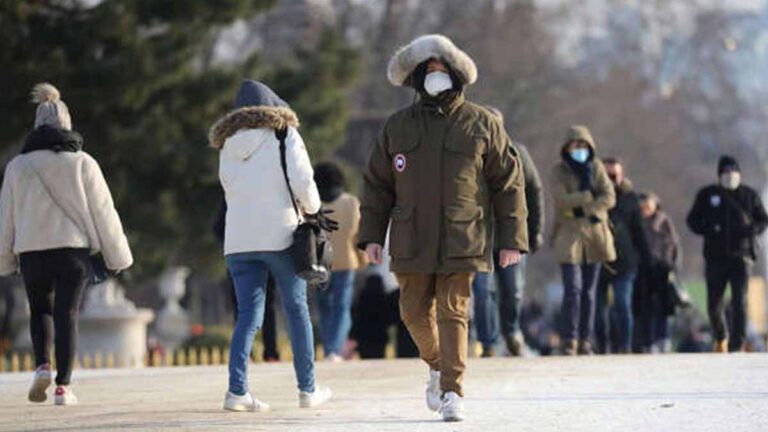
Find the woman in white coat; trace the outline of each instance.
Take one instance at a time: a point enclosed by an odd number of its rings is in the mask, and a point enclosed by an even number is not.
[[[290,197],[281,166],[279,143],[276,132],[287,129],[286,144],[287,174],[299,208],[307,215],[320,215],[321,200],[313,178],[313,170],[303,141],[297,130],[299,120],[286,103],[263,83],[248,80],[243,82],[237,96],[235,109],[212,126],[209,138],[211,147],[220,151],[220,180],[224,190],[227,204],[224,245],[225,261],[235,286],[238,314],[230,348],[229,385],[223,409],[235,411],[266,411],[270,407],[248,393],[247,366],[254,336],[262,325],[268,272],[275,277],[287,318],[299,393],[299,406],[305,408],[316,406],[330,399],[331,390],[315,384],[314,369],[314,343],[307,301],[306,282],[297,276],[289,251],[293,234],[299,222]]]
[[[0,195],[0,275],[22,274],[30,306],[30,328],[37,370],[28,397],[31,402],[44,402],[47,398],[46,391],[51,383],[50,348],[51,340],[55,340],[56,376],[55,405],[75,404],[77,399],[69,386],[76,347],[78,309],[92,269],[90,254],[102,253],[107,269],[115,273],[132,266],[133,258],[109,190],[98,163],[84,151],[82,137],[72,130],[70,115],[56,88],[49,84],[38,84],[33,91],[33,101],[38,104],[34,129],[28,136],[21,153],[8,163]]]

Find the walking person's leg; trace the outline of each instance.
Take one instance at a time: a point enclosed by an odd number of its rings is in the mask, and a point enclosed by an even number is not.
[[[237,318],[230,346],[229,373],[229,384],[228,393],[225,403],[225,409],[237,411],[259,411],[269,409],[266,405],[252,398],[248,392],[247,368],[255,335],[263,320],[267,278],[267,268],[264,262],[258,259],[256,253],[228,255],[226,259],[228,270],[233,279],[237,300]]]
[[[631,349],[631,344],[633,331],[632,300],[632,295],[635,275],[634,272],[625,272],[616,276],[613,283],[614,293],[614,306],[613,311],[616,325],[617,337],[617,352],[622,353],[629,353]]]
[[[444,420],[463,420],[463,408],[462,399],[464,395],[462,383],[467,363],[468,339],[468,311],[473,273],[437,274],[435,286],[440,353],[440,387],[443,393],[443,401],[442,410]]]
[[[419,351],[420,358],[429,365],[429,376],[425,393],[427,408],[436,412],[441,406],[441,361],[440,340],[438,334],[436,303],[436,274],[397,273],[397,277],[400,287],[399,305],[401,318]]]
[[[280,294],[286,316],[293,355],[293,364],[299,391],[299,407],[304,408],[310,408],[321,404],[329,400],[332,394],[329,388],[316,385],[315,381],[314,354],[314,341],[307,297],[307,284],[303,279],[299,278],[295,270],[292,258],[288,251],[263,253],[269,269],[275,277]]]
[[[490,290],[490,274],[487,272],[477,272],[472,283],[472,296],[474,304],[474,322],[478,340],[482,346],[482,353],[483,357],[493,357],[493,348],[498,338],[498,334],[497,327],[495,323],[495,307]]]
[[[599,278],[596,290],[595,331],[595,339],[597,347],[597,352],[601,354],[606,354],[611,353],[609,332],[610,324],[609,315],[610,309],[608,303],[608,294],[610,286],[613,284],[612,277],[606,272],[602,272]]]
[[[525,342],[520,328],[521,314],[525,283],[525,272],[527,264],[527,255],[523,255],[518,264],[501,268],[498,264],[498,254],[494,258],[497,285],[499,320],[501,331],[510,354],[514,356],[520,356]]]
[[[707,306],[709,318],[712,328],[714,343],[714,350],[717,352],[727,352],[728,330],[725,315],[725,301],[724,297],[727,281],[727,266],[722,263],[718,263],[707,261],[705,264],[705,273],[707,289]]]
[[[325,346],[326,352],[326,356],[333,355],[334,360],[341,359],[341,355],[352,325],[351,312],[353,296],[355,272],[350,270],[332,272],[333,273],[329,290],[332,297],[332,306],[328,338],[328,342]]]
[[[733,325],[730,332],[731,337],[730,340],[729,352],[744,351],[747,338],[747,297],[750,265],[749,262],[743,259],[738,259],[733,261],[730,268],[729,277],[731,288],[731,305],[733,313]]]
[[[561,333],[563,354],[568,355],[576,355],[578,346],[579,328],[581,313],[582,271],[581,266],[573,264],[561,264],[561,269],[563,281],[563,298],[561,311],[562,323],[562,329]]]
[[[276,309],[277,301],[276,296],[277,296],[274,277],[269,274],[267,285],[264,316],[262,330],[262,340],[264,348],[263,355],[263,360],[269,362],[280,360],[280,355],[277,346],[277,318]]]
[[[51,382],[50,359],[50,349],[53,338],[53,273],[46,257],[47,252],[33,252],[20,254],[20,266],[30,307],[30,331],[34,354],[36,370],[34,379],[27,398],[33,402],[42,402],[47,399],[46,390]]]
[[[580,310],[579,333],[579,354],[592,354],[591,339],[594,327],[595,296],[600,272],[600,264],[586,264],[581,266],[582,288],[580,300],[581,301]]]
[[[323,350],[326,357],[331,353],[330,349],[332,337],[332,320],[334,306],[333,300],[334,279],[332,275],[328,285],[325,289],[319,289],[314,291],[312,296],[316,305],[316,309],[318,314],[318,328],[320,335],[320,340],[323,346]]]

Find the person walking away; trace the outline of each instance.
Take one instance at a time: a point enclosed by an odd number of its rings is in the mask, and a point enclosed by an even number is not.
[[[315,384],[313,338],[307,298],[306,282],[297,275],[290,252],[293,234],[299,223],[281,166],[280,133],[284,133],[287,176],[296,197],[296,204],[308,218],[326,226],[319,195],[313,177],[313,170],[303,141],[297,129],[298,119],[287,103],[263,83],[246,79],[241,85],[235,103],[237,108],[220,119],[212,127],[209,134],[210,145],[220,153],[219,175],[227,203],[224,245],[225,260],[236,289],[238,313],[230,347],[229,384],[224,403],[224,409],[234,411],[266,411],[270,406],[248,393],[247,366],[254,337],[262,323],[268,271],[275,277],[287,320],[299,393],[299,407],[306,408],[317,406],[329,400],[332,394],[330,389]]]
[[[562,272],[564,291],[561,314],[562,318],[562,351],[564,355],[592,354],[591,339],[594,323],[595,293],[602,263],[613,261],[617,258],[607,212],[616,204],[615,191],[603,164],[596,156],[597,146],[587,126],[572,126],[568,131],[560,152],[560,159],[553,168],[551,181],[555,204],[555,222],[552,241]]]
[[[752,188],[741,183],[741,171],[737,160],[730,156],[724,155],[719,159],[717,171],[719,182],[699,190],[687,218],[687,225],[692,232],[704,237],[704,253],[708,312],[713,331],[715,352],[744,351],[747,325],[747,288],[750,269],[756,257],[756,238],[768,228],[768,216],[758,193]],[[729,329],[725,316],[725,290],[730,284],[733,322]]]
[[[598,281],[595,332],[598,352],[608,354],[610,344],[615,353],[626,354],[631,352],[633,329],[632,303],[634,282],[640,268],[646,268],[650,260],[650,252],[647,238],[644,230],[639,198],[630,180],[626,177],[623,163],[615,158],[604,158],[603,162],[608,176],[615,190],[616,204],[609,212],[609,217],[613,227],[614,237],[614,245],[617,257],[615,261],[604,264]],[[608,300],[609,287],[613,292],[613,305],[609,307]],[[611,345],[609,334],[616,336]]]
[[[343,360],[342,353],[352,325],[351,311],[354,292],[355,273],[365,264],[356,247],[360,219],[359,200],[353,195],[344,191],[345,179],[341,168],[333,163],[327,162],[316,165],[314,178],[319,190],[321,200],[325,209],[331,210],[339,223],[339,230],[331,233],[330,237],[334,252],[331,280],[327,289],[317,291],[315,295],[320,315],[320,329],[325,358],[327,361],[338,362]]]
[[[671,347],[671,339],[668,319],[675,314],[679,299],[672,290],[679,289],[673,285],[682,266],[682,246],[672,219],[663,211],[657,194],[650,192],[640,195],[640,206],[645,230],[651,253],[651,260],[646,275],[640,275],[636,288],[640,295],[633,298],[640,300],[633,303],[638,330],[638,344],[641,352],[669,352]]]
[[[502,240],[498,246],[502,268],[517,263],[528,248],[523,176],[519,160],[498,118],[482,107],[465,100],[463,88],[476,81],[477,69],[471,58],[443,35],[425,35],[397,51],[389,63],[388,78],[393,85],[413,87],[418,95],[418,101],[389,117],[372,152],[366,172],[361,210],[360,246],[365,249],[372,264],[380,263],[386,233],[391,219],[390,244],[392,267],[400,284],[400,313],[419,350],[421,357],[430,367],[426,396],[428,409],[441,412],[445,421],[463,420],[463,378],[468,350],[467,317],[473,273],[489,270],[493,261],[489,226],[492,212]]]
[[[21,272],[30,305],[30,328],[36,368],[28,399],[33,402],[44,402],[47,398],[46,392],[51,382],[50,346],[54,341],[57,372],[55,380],[54,404],[59,405],[75,404],[78,400],[70,386],[77,341],[77,322],[80,303],[92,271],[90,256],[100,253],[108,270],[114,274],[129,268],[134,261],[108,187],[98,163],[83,149],[83,138],[72,129],[71,116],[57,89],[49,83],[35,85],[32,94],[33,103],[38,103],[33,131],[27,137],[22,152],[8,163],[0,195],[0,275],[9,275]]]

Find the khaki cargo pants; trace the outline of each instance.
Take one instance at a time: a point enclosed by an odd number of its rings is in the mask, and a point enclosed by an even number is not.
[[[415,273],[397,273],[397,278],[400,285],[400,315],[419,350],[421,358],[433,369],[441,372],[441,392],[455,392],[463,397],[462,383],[463,373],[466,368],[468,347],[468,309],[474,273],[419,274]]]

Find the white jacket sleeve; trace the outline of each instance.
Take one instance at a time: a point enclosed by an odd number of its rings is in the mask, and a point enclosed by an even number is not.
[[[293,191],[300,207],[305,213],[310,214],[316,213],[320,210],[321,204],[318,190],[313,178],[314,174],[312,166],[303,140],[299,133],[296,129],[291,127],[288,132],[286,140],[286,153],[288,177]]]
[[[90,213],[101,244],[101,252],[104,258],[107,268],[113,271],[119,271],[129,268],[133,263],[133,257],[118,214],[114,206],[113,200],[104,176],[97,162],[91,159],[87,169],[85,181],[86,193]]]
[[[18,271],[18,265],[17,258],[14,252],[15,226],[14,215],[13,188],[12,184],[13,180],[13,175],[11,171],[11,163],[6,169],[4,179],[0,193],[0,276],[5,276],[13,274]]]

